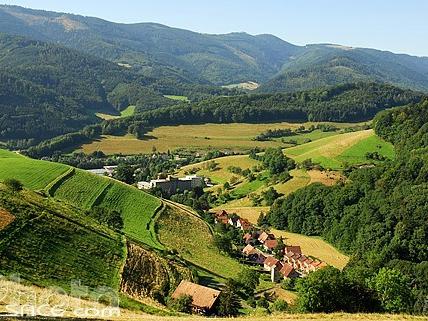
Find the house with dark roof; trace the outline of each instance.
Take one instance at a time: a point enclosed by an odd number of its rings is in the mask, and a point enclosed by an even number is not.
[[[253,225],[246,219],[238,218],[237,222],[236,223],[236,227],[239,228],[243,231],[248,231],[252,229],[253,227]]]
[[[210,314],[215,306],[221,293],[222,292],[208,287],[203,286],[187,281],[182,280],[171,296],[173,299],[177,299],[182,296],[187,295],[192,297],[192,309],[194,313],[203,314]]]

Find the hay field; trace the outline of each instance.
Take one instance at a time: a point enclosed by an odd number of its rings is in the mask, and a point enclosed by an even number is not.
[[[87,154],[97,150],[101,150],[107,154],[121,153],[126,154],[151,153],[154,146],[158,152],[171,151],[182,148],[203,151],[213,149],[226,149],[239,152],[246,151],[255,147],[265,148],[270,147],[286,147],[279,140],[265,141],[255,141],[253,140],[257,135],[270,129],[283,129],[288,128],[295,129],[303,125],[307,127],[318,124],[313,122],[301,123],[293,123],[282,122],[278,123],[256,124],[241,123],[221,124],[184,125],[172,126],[164,126],[158,127],[147,133],[146,139],[138,140],[133,135],[117,136],[112,136],[106,135],[88,144],[82,145],[80,149]],[[328,123],[340,128],[346,128],[357,124],[341,123]],[[326,136],[337,134],[338,133],[323,133],[325,134],[314,133],[312,138],[317,139]]]
[[[0,150],[0,181],[11,178],[20,180],[27,188],[35,190],[42,189],[59,176],[65,173],[69,168],[69,166],[61,164],[31,159],[15,153],[4,150]]]

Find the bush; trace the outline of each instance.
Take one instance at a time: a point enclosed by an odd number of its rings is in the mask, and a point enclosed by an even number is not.
[[[193,300],[192,296],[188,295],[180,295],[178,298],[169,300],[168,305],[170,308],[178,312],[186,313],[190,314],[192,311],[192,304]]]
[[[18,192],[22,190],[23,188],[23,183],[16,179],[6,179],[5,181],[4,179],[4,184],[7,188],[13,192]]]
[[[283,312],[287,310],[288,308],[288,304],[285,300],[279,299],[278,299],[273,303],[272,308],[273,310],[279,312]]]

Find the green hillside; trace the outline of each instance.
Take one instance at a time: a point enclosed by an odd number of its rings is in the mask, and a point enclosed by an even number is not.
[[[93,287],[104,285],[118,289],[120,280],[119,275],[119,270],[125,259],[124,242],[120,235],[109,230],[89,219],[79,210],[74,207],[65,206],[44,198],[39,195],[29,191],[23,191],[18,194],[9,192],[0,183],[0,207],[14,215],[14,221],[4,229],[0,230],[0,272],[4,275],[18,273],[23,278],[41,286],[50,286],[54,285],[69,289],[72,280],[81,280],[82,284]]]
[[[71,205],[81,209],[90,210],[94,205],[116,210],[121,214],[124,222],[124,232],[139,241],[156,248],[163,248],[157,240],[150,223],[153,216],[162,204],[158,199],[135,188],[117,181],[91,174],[81,170],[73,170],[68,166],[60,164],[30,159],[20,155],[2,150],[0,154],[0,181],[10,178],[18,179],[29,189],[37,190],[46,189],[48,194],[59,200],[65,201]]]

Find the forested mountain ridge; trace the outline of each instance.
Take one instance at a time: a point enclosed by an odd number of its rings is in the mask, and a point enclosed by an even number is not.
[[[422,102],[380,113],[375,120],[375,130],[378,135],[395,144],[397,159],[376,167],[354,170],[350,175],[347,183],[329,187],[318,184],[313,184],[275,202],[268,215],[269,221],[274,227],[308,235],[319,235],[342,250],[353,255],[346,272],[349,277],[364,286],[370,285],[370,280],[382,268],[394,269],[403,274],[402,281],[407,288],[412,288],[402,299],[382,308],[388,311],[409,311],[420,313],[427,313],[426,300],[428,293],[428,228],[427,219],[428,205],[426,201],[428,197],[428,99]]]
[[[428,57],[415,57],[370,49],[345,47],[337,45],[318,45],[296,46],[271,35],[260,35],[254,36],[244,33],[234,33],[222,35],[203,34],[152,23],[120,24],[95,18],[2,5],[0,9],[0,31],[50,42],[59,43],[114,62],[123,64],[131,69],[150,77],[168,79],[185,83],[193,83],[222,85],[250,81],[267,83],[259,89],[264,92],[305,90],[330,85],[361,81],[371,81],[384,82],[411,89],[428,91]]]
[[[0,102],[2,114],[0,118],[1,129],[0,134],[0,140],[17,140],[24,139],[27,143],[78,130],[89,124],[101,121],[95,116],[95,112],[115,113],[131,104],[137,105],[137,111],[171,105],[173,102],[162,95],[153,88],[154,80],[132,72],[114,63],[61,46],[0,33],[0,76],[2,81],[0,85]]]
[[[415,57],[407,55],[362,48],[353,48],[330,45],[312,45],[307,47],[307,51],[285,64],[280,74],[261,86],[257,91],[262,92],[293,91],[298,90],[316,88],[321,86],[360,81],[372,81],[390,83],[406,88],[428,91],[428,57]]]

